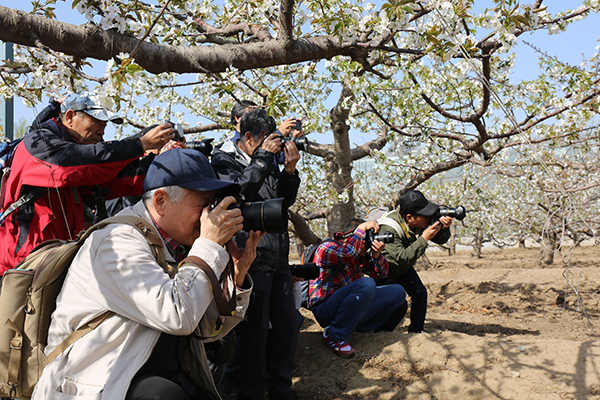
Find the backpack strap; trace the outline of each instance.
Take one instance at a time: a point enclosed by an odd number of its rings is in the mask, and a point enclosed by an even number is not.
[[[83,235],[77,241],[83,243],[93,232],[110,224],[126,224],[134,227],[146,238],[152,249],[157,262],[172,279],[176,271],[175,268],[166,263],[164,254],[162,241],[154,226],[143,218],[135,216],[114,216],[98,223],[87,229]],[[105,321],[116,314],[112,311],[106,311],[78,328],[73,332],[54,349],[47,357],[49,363],[70,346],[78,340],[96,328]]]
[[[116,314],[112,311],[107,311],[97,316],[84,325],[80,327],[73,332],[50,353],[47,358],[48,364],[52,361],[60,354],[64,351],[71,345],[84,336],[96,328],[102,323]]]
[[[26,193],[4,210],[0,216],[0,226],[6,218],[20,207],[25,204],[33,200],[36,200],[44,195],[48,190],[47,188],[36,187],[32,187],[31,190]],[[1,190],[4,191],[4,186],[3,184]]]
[[[384,216],[377,220],[377,223],[381,225],[386,225],[392,227],[398,234],[400,238],[406,237],[406,238],[410,237],[410,232],[409,234],[408,229],[404,223],[399,223],[389,216],[395,212],[400,212],[398,211],[391,211]]]
[[[129,225],[137,229],[146,239],[149,243],[156,261],[172,279],[175,274],[176,270],[166,262],[164,253],[162,240],[153,224],[140,217],[125,215],[117,215],[99,222],[86,230],[79,240],[83,241],[94,231],[102,228],[110,224],[124,224]]]

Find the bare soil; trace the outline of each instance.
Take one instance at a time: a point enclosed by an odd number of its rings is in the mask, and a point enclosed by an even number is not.
[[[295,360],[293,389],[304,399],[405,399],[444,400],[487,399],[600,399],[600,347],[599,336],[600,266],[598,246],[577,247],[572,253],[557,254],[554,264],[543,268],[537,265],[539,249],[484,250],[480,259],[475,259],[467,251],[450,257],[442,252],[427,253],[430,262],[419,266],[419,273],[428,290],[429,304],[425,332],[419,334],[407,333],[407,318],[394,332],[373,334],[355,333],[350,341],[357,351],[353,358],[343,359],[336,356],[325,345],[321,336],[322,329],[308,310],[300,309],[305,319],[300,335]],[[568,260],[569,266],[562,262],[563,257]]]

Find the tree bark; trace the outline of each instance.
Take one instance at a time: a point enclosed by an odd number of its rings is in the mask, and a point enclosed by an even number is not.
[[[334,137],[333,152],[333,157],[326,160],[327,169],[326,174],[326,180],[332,184],[333,192],[330,193],[330,197],[333,204],[331,211],[327,218],[329,235],[332,236],[336,231],[341,231],[348,221],[355,217],[355,212],[354,199],[353,195],[354,191],[352,175],[352,160],[349,136],[349,127],[346,121],[348,120],[350,110],[347,104],[354,98],[354,94],[346,82],[344,82],[341,94],[335,107],[330,111],[331,125]],[[347,192],[347,201],[340,201],[340,196],[344,196],[344,192]]]
[[[539,264],[542,266],[548,266],[552,264],[554,260],[554,255],[559,245],[559,239],[558,235],[556,231],[552,231],[544,230],[542,233],[542,239],[540,249]]]
[[[480,221],[476,227],[476,231],[474,240],[472,256],[477,259],[481,258],[481,254],[483,243],[483,234],[484,230],[481,222]]]
[[[319,36],[307,39],[285,40],[272,40],[248,43],[194,46],[196,47],[164,45],[143,41],[134,55],[135,62],[149,72],[157,74],[162,72],[191,73],[223,72],[232,67],[242,70],[270,67],[278,65],[289,65],[309,61],[327,59],[340,55],[353,57],[366,55],[370,51],[369,47],[360,46],[355,43],[340,43],[339,39],[327,36]],[[126,34],[122,34],[113,29],[105,30],[91,23],[75,25],[0,6],[0,40],[31,47],[46,46],[51,49],[80,59],[89,58],[108,60],[122,53],[132,53],[138,44],[139,39]]]
[[[457,225],[453,224],[450,226],[451,236],[447,244],[449,251],[449,255],[452,256],[456,254],[456,226]]]

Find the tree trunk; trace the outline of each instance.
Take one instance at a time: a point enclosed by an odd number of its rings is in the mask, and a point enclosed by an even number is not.
[[[327,181],[331,183],[332,190],[330,193],[330,198],[333,205],[330,213],[327,218],[329,235],[332,237],[334,232],[342,230],[349,220],[355,217],[354,192],[352,173],[352,160],[349,136],[349,127],[346,121],[349,116],[349,105],[354,97],[354,94],[345,80],[337,105],[331,109],[330,114],[331,123],[334,139],[333,149],[334,155],[333,159],[326,160],[327,169],[326,176]]]
[[[456,226],[457,225],[453,224],[450,226],[451,236],[447,244],[449,251],[449,255],[452,256],[456,254]]]
[[[548,266],[552,264],[554,260],[554,254],[558,248],[559,243],[557,231],[550,231],[544,230],[542,233],[542,238],[541,242],[540,251],[539,264],[542,266]]]
[[[481,258],[481,254],[483,242],[483,231],[484,233],[483,227],[481,222],[479,222],[476,228],[476,231],[474,240],[472,256],[476,258]]]

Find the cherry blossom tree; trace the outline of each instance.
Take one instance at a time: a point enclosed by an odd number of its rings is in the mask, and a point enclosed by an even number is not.
[[[274,117],[301,116],[310,141],[302,166],[305,187],[291,214],[294,232],[307,243],[341,228],[349,218],[371,206],[385,204],[395,207],[402,192],[424,186],[435,177],[460,168],[480,176],[430,188],[445,203],[481,202],[502,191],[483,182],[514,155],[530,151],[532,158],[518,158],[532,166],[549,145],[567,148],[577,142],[582,151],[597,145],[595,116],[598,104],[598,60],[596,55],[581,65],[570,65],[541,54],[544,69],[535,80],[512,82],[510,76],[516,55],[516,38],[536,30],[556,35],[600,9],[599,1],[564,2],[563,9],[550,12],[541,0],[527,5],[515,0],[494,0],[485,11],[474,11],[481,0],[432,1],[390,0],[374,4],[355,1],[199,1],[167,0],[155,3],[137,1],[75,0],[71,3],[89,22],[75,26],[54,13],[56,0],[36,1],[31,13],[0,6],[0,40],[17,43],[15,62],[0,65],[0,97],[18,96],[30,104],[38,104],[45,95],[90,89],[99,93],[106,103],[126,115],[128,125],[144,126],[169,118],[180,121],[189,135],[230,128],[227,116],[234,102],[247,98],[262,104]],[[353,162],[371,156],[377,175],[353,172]],[[494,205],[488,204],[475,214],[481,225],[499,226],[489,219]],[[89,67],[91,59],[105,62],[103,74]],[[318,139],[321,133],[333,135],[333,144]],[[200,116],[209,123],[190,122]],[[350,137],[363,137],[355,144]]]

